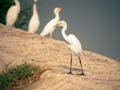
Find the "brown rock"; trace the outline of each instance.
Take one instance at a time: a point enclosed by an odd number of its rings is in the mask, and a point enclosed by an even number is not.
[[[79,62],[76,56],[73,57],[74,61],[73,62],[73,75],[68,75],[67,72],[69,71],[70,53],[70,52],[65,42],[48,38],[44,38],[38,35],[32,34],[30,34],[19,29],[9,30],[5,26],[0,24],[0,72],[14,65],[20,64],[25,62],[34,64],[38,66],[42,69],[48,69],[41,75],[41,80],[30,85],[23,90],[120,90],[120,62],[116,61],[104,56],[88,51],[84,51],[84,55],[82,59],[83,67],[85,72],[85,76],[77,75],[81,73],[80,72]]]

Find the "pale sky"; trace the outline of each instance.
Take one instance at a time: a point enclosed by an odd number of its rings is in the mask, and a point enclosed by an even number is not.
[[[61,20],[66,20],[68,23],[68,29],[67,34],[73,33],[74,34],[78,37],[82,44],[83,48],[83,49],[92,51],[112,58],[120,59],[120,0],[37,0],[39,1],[38,5],[39,9],[39,14],[41,22],[41,24],[39,30],[41,32],[47,22],[53,18],[54,18],[54,16],[53,11],[55,7],[61,7],[63,8],[63,12],[60,14]],[[60,28],[53,33],[53,37],[56,39],[64,40],[63,39],[60,30]],[[25,0],[21,0],[21,1],[29,3],[27,5],[28,5],[32,4],[32,0],[31,1],[29,0],[23,1]],[[24,4],[26,5],[27,4],[23,3]]]

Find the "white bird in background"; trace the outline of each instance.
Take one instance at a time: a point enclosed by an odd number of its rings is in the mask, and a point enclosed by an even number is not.
[[[11,6],[8,11],[7,13],[6,20],[6,24],[11,30],[13,28],[16,21],[19,13],[20,11],[20,4],[19,0],[14,0],[15,4],[16,5]]]
[[[50,37],[52,37],[52,34],[55,29],[56,29],[56,25],[57,23],[60,19],[60,15],[59,14],[62,9],[63,8],[58,8],[58,7],[54,9],[55,18],[48,22],[41,33],[40,34],[41,36],[45,36],[49,34],[50,34]]]
[[[37,0],[34,0],[33,9],[33,14],[30,20],[28,28],[28,32],[33,33],[35,33],[38,29],[40,24],[39,17],[37,9]]]
[[[62,26],[63,27],[62,32],[63,38],[67,41],[69,45],[68,46],[71,50],[72,51],[71,56],[70,69],[69,74],[72,74],[71,68],[72,66],[72,53],[76,55],[79,59],[79,60],[81,67],[82,73],[79,75],[84,75],[82,65],[81,59],[82,51],[82,47],[80,42],[78,38],[73,34],[66,35],[65,31],[67,30],[67,23],[64,21],[59,21],[57,25],[58,26]]]

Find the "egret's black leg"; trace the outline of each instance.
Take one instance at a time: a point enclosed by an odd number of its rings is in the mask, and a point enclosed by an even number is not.
[[[14,29],[14,25],[12,25],[11,27],[10,25],[10,30],[13,30]]]
[[[71,52],[71,57],[70,66],[70,70],[68,74],[72,74],[72,69],[71,71],[72,63],[72,54]]]
[[[12,29],[10,25],[8,25],[8,30],[12,30]]]
[[[9,30],[13,30],[14,29],[13,25],[11,26],[9,26]]]
[[[82,72],[80,75],[84,75],[83,69],[82,65],[81,58],[82,57],[78,56],[81,68]]]
[[[52,32],[50,32],[50,38],[52,38]]]

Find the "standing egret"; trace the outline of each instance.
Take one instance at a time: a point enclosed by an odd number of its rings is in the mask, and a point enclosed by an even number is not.
[[[55,27],[57,23],[60,19],[60,15],[59,14],[62,9],[63,8],[58,8],[58,7],[54,9],[55,18],[48,22],[41,33],[40,34],[41,36],[45,36],[49,34],[50,34],[50,37],[52,37],[52,35],[53,31],[57,28]]]
[[[20,11],[20,4],[19,0],[14,0],[15,4],[16,5],[11,6],[8,11],[7,13],[6,20],[6,24],[11,30],[13,28],[16,21],[19,13]]]
[[[38,29],[40,24],[39,17],[37,9],[37,0],[34,0],[33,10],[33,14],[30,20],[28,28],[28,32],[33,33],[35,33]]]
[[[82,65],[81,59],[82,51],[82,47],[80,42],[78,38],[73,34],[66,35],[65,31],[67,30],[67,23],[64,21],[59,21],[57,25],[60,26],[62,26],[63,27],[62,32],[63,38],[67,41],[69,45],[68,46],[71,50],[72,51],[71,56],[70,69],[69,74],[72,74],[71,68],[72,64],[72,53],[76,55],[78,57],[81,67],[82,72],[81,75],[84,75]]]

